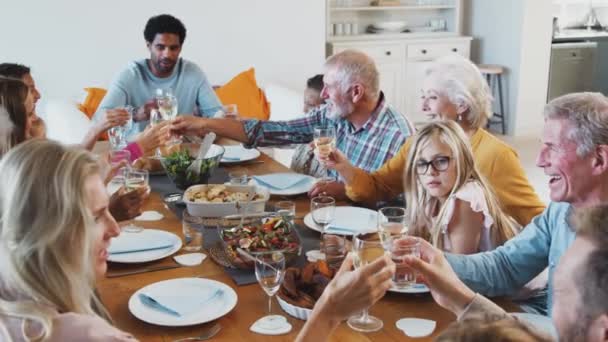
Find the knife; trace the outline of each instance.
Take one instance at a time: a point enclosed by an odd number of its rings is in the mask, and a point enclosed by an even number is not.
[[[151,267],[135,270],[120,272],[115,272],[107,274],[106,275],[107,278],[112,278],[125,276],[144,273],[177,268],[182,267],[181,265],[166,265],[164,266],[159,266]]]

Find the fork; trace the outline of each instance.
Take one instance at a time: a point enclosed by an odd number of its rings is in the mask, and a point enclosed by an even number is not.
[[[174,342],[196,341],[201,341],[210,339],[216,335],[221,329],[221,324],[217,323],[200,335],[198,336],[184,338],[173,341]]]

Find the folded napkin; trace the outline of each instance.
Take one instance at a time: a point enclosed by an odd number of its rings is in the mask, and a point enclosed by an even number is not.
[[[360,234],[358,233],[373,231],[377,223],[376,214],[365,210],[356,210],[354,207],[353,210],[348,212],[348,215],[342,215],[334,219],[326,228],[325,232],[345,235],[346,234]]]
[[[224,154],[222,158],[223,160],[234,161],[238,161],[242,159],[243,151],[244,153],[244,148],[241,146],[224,146],[225,150]]]
[[[221,289],[214,288],[212,289],[201,289],[201,293],[194,295],[190,293],[182,294],[160,295],[154,295],[147,293],[140,293],[139,296],[140,301],[145,305],[154,309],[179,317],[186,316],[201,309],[202,306],[215,299],[223,297],[224,291]]]
[[[280,174],[270,174],[258,176],[253,176],[254,179],[263,185],[267,186],[274,189],[281,190],[287,189],[292,187],[309,178],[306,175],[294,173],[282,173]]]
[[[171,247],[175,245],[175,241],[164,236],[160,236],[142,233],[121,233],[118,238],[113,238],[108,249],[108,254],[120,254],[129,253],[162,249]]]

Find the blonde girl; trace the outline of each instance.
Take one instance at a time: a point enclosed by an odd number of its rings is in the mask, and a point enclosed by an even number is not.
[[[494,249],[515,235],[515,222],[503,213],[495,196],[484,177],[477,171],[467,137],[461,127],[454,120],[432,122],[422,127],[415,136],[408,157],[404,182],[405,184],[407,209],[412,220],[410,226],[414,234],[431,240],[433,244],[439,248],[453,253],[468,254]]]

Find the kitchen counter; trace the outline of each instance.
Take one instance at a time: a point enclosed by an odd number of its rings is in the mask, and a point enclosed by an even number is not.
[[[608,32],[600,30],[574,29],[561,29],[553,38],[553,42],[564,42],[576,40],[587,40],[608,39]]]

